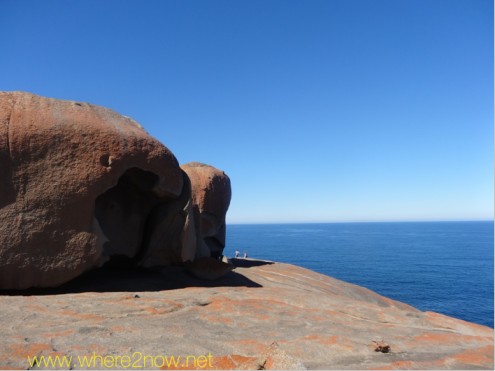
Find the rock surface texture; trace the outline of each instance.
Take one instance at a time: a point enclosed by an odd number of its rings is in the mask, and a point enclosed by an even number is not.
[[[143,246],[144,233],[149,214],[156,205],[170,202],[178,198],[183,191],[183,174],[176,159],[170,151],[155,139],[148,135],[139,124],[108,109],[84,103],[56,100],[25,93],[0,93],[0,289],[21,289],[35,286],[46,287],[59,285],[112,258],[129,260],[142,258],[147,246]],[[179,210],[186,205],[178,205]]]
[[[225,217],[231,198],[230,180],[224,172],[208,165],[193,162],[180,167],[173,154],[132,120],[107,109],[84,103],[56,100],[25,93],[0,93],[0,320],[2,331],[0,338],[0,368],[37,368],[27,358],[54,356],[45,368],[102,369],[112,368],[289,369],[321,368],[330,369],[460,369],[493,368],[493,329],[413,308],[362,288],[294,266],[248,259],[220,260],[225,244]],[[203,357],[200,364],[189,363],[188,356]],[[175,356],[176,363],[166,364],[164,356]]]
[[[222,171],[212,166],[196,162],[193,162],[180,166],[187,174],[191,182],[194,219],[196,227],[197,247],[197,257],[211,256],[216,258],[221,256],[225,247],[226,227],[226,215],[231,199],[231,186],[229,177]]]
[[[185,273],[181,267],[170,267],[154,273],[135,272],[134,277],[127,272],[92,272],[56,290],[31,292],[30,296],[0,296],[2,335],[0,339],[0,368],[28,368],[27,356],[72,355],[71,368],[81,368],[77,356],[127,356],[136,361],[140,355],[154,357],[161,368],[166,368],[159,356],[211,355],[211,369],[494,369],[493,329],[430,312],[423,312],[365,289],[296,266],[252,260],[233,259],[236,269],[214,283],[199,280]],[[195,368],[192,364],[186,366],[183,358],[174,368]],[[378,345],[387,352],[377,351]],[[152,368],[149,357],[147,367]]]

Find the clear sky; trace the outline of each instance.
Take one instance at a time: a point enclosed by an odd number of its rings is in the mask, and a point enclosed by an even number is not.
[[[489,0],[316,0],[160,1],[122,0],[48,1],[0,0],[0,90],[20,90],[57,98],[84,101],[109,107],[140,122],[146,130],[170,148],[181,163],[202,161],[223,169],[232,179],[233,195],[227,222],[371,221],[394,220],[457,220],[494,219],[493,104],[493,2]]]

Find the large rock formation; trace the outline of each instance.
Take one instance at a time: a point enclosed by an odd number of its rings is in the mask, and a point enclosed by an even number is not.
[[[493,329],[413,308],[359,287],[290,265],[244,259],[234,261],[238,269],[218,260],[225,245],[225,216],[231,197],[230,180],[222,171],[199,163],[186,164],[181,169],[172,153],[149,135],[135,122],[110,110],[88,104],[50,99],[24,93],[0,93],[0,289],[57,286],[103,263],[123,266],[170,267],[156,270],[123,270],[121,276],[110,270],[97,270],[55,289],[0,296],[2,331],[0,338],[0,368],[33,368],[27,357],[58,356],[61,368],[105,368],[123,366],[114,363],[125,356],[142,368],[167,367],[163,356],[183,356],[182,360],[169,368],[195,368],[194,364],[184,364],[190,355],[203,356],[200,368],[229,369],[271,369],[332,368],[342,369],[401,368],[493,368]],[[80,363],[83,356],[94,357],[96,364]],[[47,363],[47,368],[59,368],[57,364]],[[214,285],[203,279],[219,279]]]
[[[85,280],[79,279],[58,292],[65,295],[0,296],[2,331],[0,338],[0,369],[29,368],[28,356],[72,356],[71,368],[82,368],[77,357],[102,356],[91,369],[109,368],[101,364],[106,355],[108,362],[128,356],[145,369],[166,368],[163,356],[182,356],[177,365],[169,364],[172,369],[196,368],[190,358],[188,366],[186,356],[211,356],[209,364],[204,362],[197,369],[494,369],[493,329],[431,312],[423,312],[405,304],[387,298],[361,287],[291,265],[250,260],[233,260],[238,268],[213,284],[196,279],[183,272],[181,267],[165,268],[161,273],[133,276],[126,273],[119,278],[112,275],[89,277]],[[381,351],[377,351],[379,344],[387,344]]]
[[[56,100],[25,93],[0,93],[0,289],[22,289],[35,286],[41,287],[56,286],[108,261],[119,264],[151,266],[173,264],[195,259],[197,244],[192,213],[191,188],[188,176],[181,170],[175,157],[166,147],[150,136],[133,120],[108,109],[84,103]],[[225,224],[223,215],[213,214],[219,217],[219,222],[209,229]],[[215,203],[206,203],[216,214]],[[224,242],[224,237],[218,237],[223,231],[212,236]]]
[[[231,200],[231,190],[230,179],[224,172],[209,165],[196,162],[192,162],[181,166],[190,178],[192,190],[192,195],[194,218],[196,227],[197,249],[197,257],[211,256],[217,258],[221,256],[225,247],[226,229],[225,217]]]

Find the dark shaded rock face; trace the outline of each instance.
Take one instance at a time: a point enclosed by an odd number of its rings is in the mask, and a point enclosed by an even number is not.
[[[174,156],[166,147],[146,133],[138,123],[111,110],[89,104],[45,98],[31,94],[16,92],[11,93],[1,92],[0,97],[0,289],[19,289],[56,286],[68,281],[86,271],[104,264],[153,266],[178,263],[195,259],[197,244],[191,197],[191,183]]]
[[[140,266],[149,267],[160,266],[179,263],[194,260],[196,253],[196,235],[192,212],[191,189],[191,183],[186,173],[182,171],[183,182],[184,186],[181,194],[178,198],[166,203],[162,203],[153,209],[148,219],[147,228],[145,234],[145,249],[139,263]]]
[[[231,186],[229,177],[223,171],[211,166],[196,162],[192,162],[181,166],[190,178],[192,190],[192,197],[197,241],[198,245],[197,252],[197,256],[211,256],[216,258],[222,255],[225,244],[226,226],[225,219],[231,198]]]
[[[119,179],[117,185],[96,198],[95,205],[95,216],[103,233],[107,239],[104,245],[104,253],[109,257],[133,258],[139,255],[142,246],[146,222],[152,209],[163,201],[151,190],[159,179],[155,174],[135,168],[130,168]]]

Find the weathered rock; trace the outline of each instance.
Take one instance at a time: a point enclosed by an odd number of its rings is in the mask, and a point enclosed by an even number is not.
[[[139,263],[140,266],[147,267],[155,267],[191,261],[195,259],[197,246],[196,233],[193,217],[193,206],[191,198],[191,186],[190,181],[186,173],[182,171],[183,180],[184,186],[181,195],[175,200],[157,205],[152,211],[148,219],[147,226],[145,233],[144,248],[142,254],[142,259]]]
[[[197,257],[211,256],[216,258],[222,255],[225,244],[226,225],[225,220],[227,211],[230,204],[231,196],[231,186],[229,177],[222,171],[212,166],[196,162],[192,162],[181,166],[190,178],[192,189],[192,195],[195,225],[196,225],[197,249]]]
[[[116,278],[111,275],[82,278],[65,287],[47,292],[43,295],[0,296],[0,320],[3,326],[0,341],[0,369],[17,368],[25,369],[29,366],[27,357],[55,355],[72,356],[74,369],[83,368],[78,363],[78,356],[130,356],[136,361],[140,353],[148,359],[145,369],[162,368],[160,356],[183,356],[178,364],[169,368],[195,368],[194,364],[184,365],[186,356],[211,355],[212,369],[494,369],[494,329],[434,313],[420,311],[410,306],[384,297],[364,288],[337,280],[296,266],[241,258],[242,265],[214,283],[195,279],[178,267],[169,267],[152,276],[148,273],[137,276],[126,273]],[[389,353],[376,352],[374,340],[387,342]],[[155,357],[157,364],[151,364],[151,357]],[[144,365],[142,358],[136,365]],[[241,261],[233,259],[235,265]]]
[[[390,352],[390,346],[382,340],[373,340],[373,347],[375,352],[379,352],[386,353]]]
[[[133,120],[108,109],[84,103],[56,100],[21,92],[5,93],[0,94],[0,288],[18,289],[59,285],[104,262],[111,256],[132,259],[140,254],[146,222],[151,211],[157,204],[169,202],[182,194],[183,177],[176,159],[168,149],[149,135]]]

